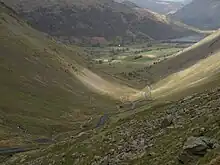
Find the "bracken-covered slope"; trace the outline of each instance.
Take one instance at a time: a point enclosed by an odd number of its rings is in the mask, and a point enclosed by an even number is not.
[[[39,30],[68,41],[75,42],[89,42],[92,37],[103,37],[107,40],[114,40],[119,36],[123,42],[131,42],[136,40],[159,39],[166,39],[179,37],[192,34],[196,33],[186,28],[167,22],[160,21],[151,17],[151,13],[145,11],[144,15],[139,12],[131,6],[113,1],[114,0],[90,0],[86,1],[76,0],[63,0],[61,1],[57,0],[53,1],[33,0],[23,0],[19,1],[15,0],[8,0],[4,2],[11,6],[34,27]]]
[[[220,13],[220,1],[218,0],[194,0],[189,4],[185,6],[181,9],[172,15],[171,14],[171,18],[178,20],[180,20],[184,23],[198,28],[203,29],[209,30],[212,29],[216,29],[220,28],[220,23],[219,19]]]

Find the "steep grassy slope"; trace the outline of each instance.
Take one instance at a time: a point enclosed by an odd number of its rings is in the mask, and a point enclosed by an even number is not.
[[[158,97],[162,97],[170,95],[173,99],[181,98],[183,96],[194,93],[196,91],[202,91],[205,89],[209,89],[219,85],[220,75],[220,65],[219,61],[220,57],[220,51],[219,51],[212,56],[204,60],[199,61],[199,62],[191,67],[188,68],[179,72],[172,74],[166,78],[153,85],[155,90],[152,91],[154,95]]]
[[[189,4],[185,6],[181,9],[172,15],[171,14],[171,18],[178,20],[180,20],[186,24],[191,25],[197,27],[201,29],[218,29],[220,26],[220,22],[218,18],[219,18],[220,12],[220,2],[217,0],[194,0]]]
[[[70,47],[59,44],[55,41],[49,39],[41,33],[31,28],[17,17],[15,13],[1,3],[0,10],[0,72],[1,77],[0,86],[0,91],[2,95],[0,103],[0,146],[9,145],[15,143],[20,143],[24,136],[27,141],[33,137],[39,138],[41,136],[51,137],[59,132],[72,131],[76,131],[80,129],[80,125],[84,122],[103,112],[108,111],[115,110],[112,106],[113,101],[109,98],[95,94],[86,87],[74,76],[80,68],[78,64],[82,66],[86,66],[82,58],[83,54],[77,47]]]
[[[51,35],[58,37],[63,40],[74,42],[90,42],[91,37],[103,37],[108,40],[113,40],[118,39],[114,42],[131,42],[137,40],[160,39],[166,39],[179,37],[194,34],[195,32],[186,28],[166,22],[160,21],[151,17],[152,13],[145,11],[144,15],[139,13],[136,9],[125,4],[118,3],[112,0],[91,0],[87,1],[71,0],[73,1],[66,0],[58,1],[26,0],[17,1],[15,0],[7,0],[6,3],[15,8],[25,19],[29,21],[32,26]]]

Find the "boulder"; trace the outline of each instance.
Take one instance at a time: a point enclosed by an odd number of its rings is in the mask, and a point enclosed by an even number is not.
[[[164,128],[165,128],[173,124],[173,117],[171,115],[167,115],[169,116],[165,117],[161,123],[161,127]]]
[[[204,140],[200,137],[189,137],[185,143],[183,149],[184,150],[194,155],[205,155],[207,151],[207,150],[209,147],[205,141],[202,141]]]
[[[188,164],[191,161],[199,157],[201,157],[205,155],[208,151],[209,149],[213,149],[219,147],[219,145],[217,141],[213,139],[203,136],[199,137],[189,137],[185,143],[183,147],[183,151],[182,152],[179,156],[179,161],[184,164]]]

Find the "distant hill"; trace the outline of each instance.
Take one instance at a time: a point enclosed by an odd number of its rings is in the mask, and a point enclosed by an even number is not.
[[[139,6],[137,4],[130,1],[125,1],[127,0],[121,2],[121,3],[126,5],[132,8],[138,8]]]
[[[185,4],[185,5],[190,3],[194,0],[183,0],[183,4]]]
[[[91,0],[87,1],[75,0],[56,0],[52,1],[34,0],[23,0],[19,1],[15,0],[5,0],[5,3],[12,7],[34,27],[39,30],[61,39],[65,41],[89,43],[92,37],[104,37],[107,41],[124,42],[130,42],[138,40],[151,40],[149,39],[162,40],[185,36],[194,33],[192,30],[170,23],[171,22],[158,19],[160,15],[154,13],[152,18],[152,12],[135,7],[133,3],[118,3],[112,0]]]
[[[179,20],[186,24],[194,26],[201,29],[216,29],[220,28],[220,18],[219,20],[220,12],[220,1],[218,0],[194,0],[189,4],[184,7],[172,15],[171,16],[172,20],[173,19]]]

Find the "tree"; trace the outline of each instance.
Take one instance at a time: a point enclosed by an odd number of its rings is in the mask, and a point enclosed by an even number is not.
[[[114,44],[117,45],[121,45],[122,43],[122,37],[121,36],[117,36],[114,41]]]
[[[148,42],[147,47],[152,47],[152,45],[153,44],[149,43]]]

